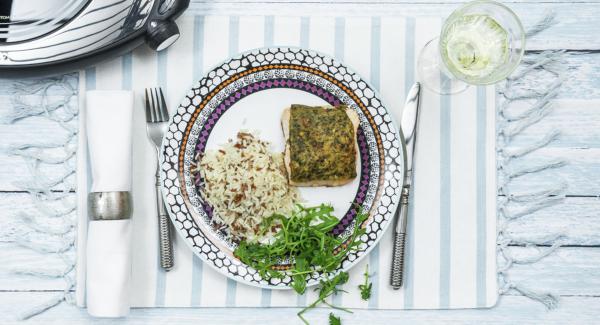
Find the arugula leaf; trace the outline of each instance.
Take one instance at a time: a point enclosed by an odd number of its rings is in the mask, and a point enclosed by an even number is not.
[[[350,313],[353,313],[348,309],[331,305],[326,300],[329,296],[337,294],[344,291],[338,288],[338,286],[347,283],[349,279],[349,274],[346,272],[341,272],[335,276],[331,279],[327,280],[320,280],[320,286],[314,290],[319,290],[319,295],[318,299],[303,309],[297,314],[305,324],[309,324],[306,320],[302,315],[307,311],[311,309],[316,307],[318,304],[323,303],[332,308]]]
[[[306,289],[306,276],[302,272],[308,271],[309,267],[305,259],[301,257],[297,258],[296,257],[295,266],[298,273],[292,276],[293,281],[291,285],[294,290],[299,294],[303,294]]]
[[[292,280],[291,286],[298,294],[302,294],[306,291],[307,281],[314,272],[322,272],[328,280],[321,280],[318,288],[319,294],[318,299],[302,310],[297,315],[308,325],[302,314],[322,303],[332,308],[349,312],[349,310],[329,304],[326,300],[329,296],[343,292],[338,287],[348,282],[349,276],[347,272],[340,272],[331,278],[331,274],[337,270],[348,253],[355,251],[360,249],[361,242],[359,238],[366,232],[362,225],[369,215],[359,210],[355,218],[352,234],[345,240],[336,237],[331,232],[340,221],[332,214],[333,208],[329,205],[323,205],[312,207],[305,207],[298,205],[296,210],[288,217],[278,214],[265,218],[261,224],[260,232],[265,233],[274,226],[280,230],[273,236],[273,240],[268,244],[240,242],[234,253],[241,261],[257,270],[261,276],[266,279],[290,276]],[[280,264],[288,264],[292,266],[286,271],[280,271],[274,267]]]
[[[323,205],[311,207],[305,207],[298,205],[296,210],[288,217],[279,214],[275,214],[263,220],[260,231],[263,233],[275,226],[279,229],[270,244],[252,243],[241,241],[233,253],[244,263],[256,269],[264,279],[282,278],[288,275],[292,277],[292,287],[298,294],[303,294],[306,289],[307,279],[315,272],[322,272],[326,274],[337,270],[348,253],[359,249],[361,242],[358,238],[366,232],[360,225],[367,219],[368,215],[359,211],[356,216],[353,232],[346,241],[336,237],[331,232],[340,221],[332,213],[334,208],[329,205]],[[280,271],[273,267],[283,262],[288,262],[292,266],[286,271]]]
[[[349,278],[349,274],[346,272],[341,272],[330,280],[320,280],[319,298],[323,299],[323,300],[333,294],[337,294],[340,290],[336,286],[342,285],[348,282]]]
[[[340,317],[336,317],[333,313],[330,313],[329,316],[329,325],[341,325],[341,321]]]
[[[368,265],[367,263],[366,268],[364,275],[364,283],[359,285],[358,288],[360,289],[361,293],[361,298],[366,301],[370,299],[372,290],[372,283],[369,282],[369,278]]]

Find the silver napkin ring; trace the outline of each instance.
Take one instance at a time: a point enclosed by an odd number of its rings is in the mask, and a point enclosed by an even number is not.
[[[88,211],[92,220],[118,220],[129,219],[132,214],[132,205],[130,192],[93,192],[88,194]]]

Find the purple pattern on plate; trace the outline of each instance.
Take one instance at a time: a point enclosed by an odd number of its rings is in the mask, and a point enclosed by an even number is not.
[[[321,98],[326,101],[329,105],[336,106],[341,104],[340,100],[323,88],[310,83],[291,79],[270,79],[270,80],[258,82],[248,85],[236,91],[230,95],[211,113],[203,127],[196,145],[196,152],[203,154],[206,146],[207,141],[213,128],[222,115],[238,101],[247,96],[253,93],[268,89],[279,88],[291,88],[305,91]],[[357,140],[359,148],[359,153],[361,162],[360,181],[352,206],[361,206],[368,190],[369,178],[369,151],[367,147],[367,142],[361,127],[359,127],[357,133]],[[339,224],[331,231],[335,235],[340,235],[352,224],[357,212],[353,207],[351,207],[342,218]],[[203,208],[209,218],[212,219],[212,208],[206,203],[202,203]],[[200,179],[196,179],[195,184],[202,184]],[[198,173],[196,177],[200,177]]]

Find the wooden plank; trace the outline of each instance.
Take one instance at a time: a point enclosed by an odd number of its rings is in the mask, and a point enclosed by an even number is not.
[[[510,278],[515,282],[529,289],[541,292],[551,292],[560,295],[577,295],[600,296],[600,265],[598,262],[600,259],[600,247],[564,247],[536,263],[528,265],[514,265],[509,272]],[[536,250],[532,248],[516,247],[511,247],[510,250],[516,257],[529,257],[536,253]]]
[[[600,207],[600,198],[596,197],[568,197],[561,203],[548,208],[542,209],[532,214],[523,217],[509,224],[507,231],[510,235],[516,238],[529,239],[541,244],[548,243],[546,239],[556,234],[564,234],[562,241],[565,245],[600,245]]]
[[[600,148],[554,148],[550,147],[541,149],[523,159],[516,160],[509,165],[509,169],[516,170],[544,165],[546,163],[560,160],[567,161],[566,165],[559,168],[553,168],[540,172],[526,175],[513,179],[510,185],[511,190],[515,192],[528,192],[551,188],[564,183],[568,185],[566,195],[577,196],[599,195],[600,191],[600,164],[598,164],[598,157],[600,157]]]
[[[555,101],[552,113],[534,126],[527,129],[514,139],[512,147],[520,147],[538,139],[552,130],[560,129],[562,134],[558,141],[551,143],[548,148],[541,152],[538,160],[542,161],[546,158],[568,157],[571,164],[555,174],[561,178],[568,179],[571,186],[570,195],[594,195],[600,191],[600,182],[597,177],[600,168],[596,162],[598,142],[600,144],[600,129],[596,127],[600,122],[600,88],[597,80],[600,80],[600,53],[582,55],[571,55],[567,57],[565,65],[568,71],[567,80],[558,96],[559,100]],[[34,118],[0,128],[0,137],[4,138],[0,149],[6,149],[7,145],[27,143],[36,134],[43,134],[45,141],[53,143],[63,141],[65,133],[61,127],[42,118]],[[20,157],[8,157],[4,154],[0,154],[0,164],[5,167],[0,170],[0,191],[15,191],[20,189],[15,184],[27,179],[30,175],[28,167]],[[518,188],[525,190],[532,187],[543,186],[554,180],[554,170],[539,176],[537,180],[521,182]],[[45,174],[51,177],[58,177],[65,172],[64,166],[44,166]],[[8,96],[0,96],[0,102],[8,105]],[[530,81],[533,88],[536,81]]]
[[[28,291],[61,290],[65,289],[67,285],[63,279],[55,278],[49,278],[26,275],[16,275],[10,272],[15,268],[21,270],[29,269],[33,271],[38,270],[51,270],[59,272],[67,269],[67,265],[59,256],[55,255],[40,254],[27,249],[3,243],[0,243],[0,256],[3,260],[0,270],[0,291]]]
[[[0,146],[0,148],[5,149],[11,145],[21,145],[29,143],[33,140],[42,140],[46,143],[65,143],[68,132],[57,123],[46,118],[38,117],[34,117],[32,118],[24,119],[13,124],[2,124],[0,128],[0,136],[3,140]],[[3,100],[8,96],[0,96],[0,107],[6,108],[13,105]]]
[[[4,166],[0,171],[0,191],[4,192],[9,191],[21,191],[31,183],[32,177],[31,167],[22,157],[8,156],[0,154],[0,166]],[[43,177],[53,180],[62,176],[68,173],[67,166],[62,164],[56,165],[49,165],[41,164],[38,170]],[[73,188],[73,185],[60,184],[52,188],[54,190],[68,190]],[[73,174],[68,181],[74,183],[75,177]]]
[[[567,72],[565,76],[566,80],[560,90],[554,103],[553,112],[535,127],[527,129],[519,139],[530,141],[530,137],[536,137],[558,127],[564,126],[568,120],[569,125],[564,131],[560,141],[553,144],[569,145],[577,147],[582,145],[586,140],[599,142],[600,138],[600,130],[594,126],[600,121],[600,94],[600,53],[569,53],[564,59],[564,68]],[[64,141],[66,133],[62,127],[43,118],[35,118],[21,121],[13,125],[4,125],[0,130],[0,136],[4,140],[2,145],[27,143],[28,139],[25,135],[44,134],[44,140],[51,143]],[[0,100],[0,107],[4,108],[10,106],[10,95],[1,95]],[[528,79],[524,84],[530,88],[539,88],[539,80]],[[0,93],[4,93],[0,88]]]
[[[0,169],[0,191],[15,191],[23,189],[20,184],[30,179],[32,165],[21,157],[8,155],[7,151],[13,148],[33,143],[44,145],[58,145],[65,144],[69,139],[70,132],[58,123],[47,118],[43,115],[19,120],[11,124],[0,124],[0,136],[2,140],[0,144],[0,165],[4,167]],[[12,100],[13,96],[11,86],[16,80],[0,79],[0,121],[15,110],[15,104]],[[66,165],[40,165],[40,171],[49,177],[56,177],[64,174]],[[29,103],[43,105],[42,95],[25,96],[25,101]],[[54,151],[46,150],[44,155],[57,157],[65,156],[65,152],[62,148]],[[67,127],[76,127],[76,120],[65,123]],[[54,87],[49,90],[59,92],[64,90]],[[64,186],[55,188],[64,190]],[[53,92],[52,96],[61,94]],[[53,102],[54,98],[49,101]],[[59,116],[64,117],[64,114]]]
[[[392,310],[354,310],[352,314],[341,312],[334,312],[342,318],[342,324],[448,324],[458,322],[473,324],[503,324],[508,323],[543,324],[590,324],[597,323],[600,312],[600,297],[561,297],[559,308],[549,312],[539,303],[520,296],[503,296],[495,308],[491,309],[441,310],[412,310],[408,311]],[[303,324],[296,315],[298,308],[241,308],[237,309],[211,308],[146,308],[132,310],[129,316],[123,319],[102,319],[101,324],[148,324],[222,324],[280,324],[284,318],[287,324]],[[4,324],[21,324],[14,321],[14,315],[35,304],[42,303],[53,297],[55,293],[0,293],[0,322]],[[30,322],[44,324],[60,320],[60,324],[84,324],[99,320],[90,317],[85,310],[64,303],[34,318]],[[306,317],[311,324],[326,324],[331,309],[317,308],[307,313]]]
[[[600,295],[600,266],[596,263],[600,258],[600,247],[584,248],[569,248],[561,248],[557,253],[533,265],[518,266],[510,273],[516,281],[524,282],[528,286],[542,289],[551,287],[556,293],[567,295],[575,294]],[[566,232],[565,245],[600,245],[597,235],[600,229],[600,198],[567,198],[564,203],[551,208],[541,210],[516,222],[507,230],[514,236],[521,236],[535,240],[562,231]],[[33,264],[44,268],[59,269],[65,266],[59,258],[44,257],[3,242],[0,246],[0,258],[4,261],[0,267],[0,291],[30,290],[58,290],[63,288],[64,284],[61,280],[43,279],[27,276],[17,276],[6,273],[7,266],[12,265],[24,266]],[[0,196],[0,211],[11,211],[0,217],[0,238],[5,238],[10,234],[10,230],[18,228],[19,214],[9,207],[20,206],[23,211],[36,212],[26,194],[9,194],[5,193]],[[536,252],[520,247],[511,248],[516,254],[532,256]],[[578,278],[577,274],[587,274]]]
[[[561,129],[562,135],[559,140],[550,144],[548,148],[559,147],[559,151],[549,149],[540,157],[569,157],[571,165],[562,169],[557,175],[570,180],[572,190],[569,195],[589,195],[597,193],[600,188],[600,182],[596,182],[599,168],[594,158],[599,154],[594,149],[600,141],[600,129],[594,126],[600,123],[600,101],[585,101],[571,99],[575,98],[600,99],[600,88],[597,81],[600,77],[599,53],[583,55],[572,55],[567,57],[565,65],[568,71],[567,80],[559,94],[559,98],[552,113],[534,127],[530,127],[521,135],[515,138],[514,146],[522,146],[539,138],[551,130]],[[41,118],[22,121],[14,125],[0,127],[0,135],[4,140],[1,146],[3,150],[10,144],[23,144],[35,134],[44,134],[44,140],[51,143],[63,141],[66,132],[59,126]],[[31,176],[28,167],[21,158],[0,154],[0,164],[6,168],[0,169],[0,191],[15,191],[20,189],[15,185]],[[552,172],[548,172],[537,180],[522,182],[524,186],[518,185],[519,189],[546,185],[554,179]],[[44,166],[45,174],[51,177],[57,177],[65,173],[64,166]],[[10,96],[0,96],[0,106],[6,107],[9,103]],[[530,81],[533,88],[536,81]]]
[[[520,135],[515,137],[513,142],[509,148],[515,149],[525,146],[539,139],[552,130],[561,130],[560,138],[542,149],[515,163],[515,168],[538,163],[555,159],[566,159],[570,164],[557,170],[550,170],[531,177],[524,177],[515,181],[515,189],[521,191],[553,185],[559,179],[569,183],[568,195],[595,195],[600,193],[600,166],[597,162],[599,157],[600,129],[596,127],[600,122],[600,100],[594,99],[586,100],[563,98],[555,101],[553,111],[541,121],[533,126],[528,128]],[[60,131],[58,126],[51,126],[43,119],[24,121],[18,124],[0,129],[0,134],[5,140],[5,146],[10,143],[22,143],[29,137],[28,132],[34,130],[48,134],[47,141],[58,141],[62,138],[57,135]],[[14,184],[30,178],[29,168],[21,157],[9,157],[0,153],[0,164],[5,167],[0,170],[0,191],[15,191],[20,188]],[[600,80],[600,70],[596,70],[595,74],[582,77],[579,84],[581,88],[587,89],[588,96],[595,92],[596,99],[600,95],[599,87],[595,87],[592,81],[584,82],[586,80]],[[60,177],[65,171],[65,166],[59,165],[50,166],[44,165],[42,170],[50,178]],[[575,90],[574,82],[569,81],[564,85]],[[571,67],[580,68],[585,63],[580,63]],[[591,60],[600,58],[596,56],[590,56]],[[567,96],[569,91],[564,91],[563,95]]]
[[[511,164],[514,170],[538,165],[557,160],[565,160],[567,165],[555,169],[551,169],[538,173],[517,178],[512,183],[511,187],[513,191],[522,192],[534,191],[543,188],[553,187],[562,182],[568,184],[567,194],[573,196],[587,196],[600,194],[600,164],[597,163],[600,156],[600,149],[594,143],[586,143],[576,147],[563,148],[550,146],[539,150]],[[15,184],[31,178],[29,171],[21,158],[0,156],[0,164],[5,168],[0,177],[0,191],[16,191],[20,188]],[[54,166],[44,166],[42,170],[45,176],[51,178],[57,178],[65,173],[65,166],[61,165]],[[65,189],[62,185],[59,189]]]
[[[438,16],[445,17],[458,7],[456,3],[437,2],[423,3],[388,3],[360,1],[345,2],[341,3],[330,1],[319,3],[295,2],[285,2],[281,1],[265,4],[250,1],[238,2],[231,1],[223,2],[208,2],[192,3],[186,14],[268,15],[309,15],[332,16],[368,16],[372,15],[393,16]],[[515,3],[509,5],[522,20],[525,26],[530,26],[541,18],[546,10],[553,10],[557,15],[557,24],[553,28],[538,35],[528,40],[527,48],[531,50],[558,49],[564,48],[568,49],[587,50],[600,48],[600,38],[596,37],[600,32],[600,24],[596,24],[600,11],[600,6],[594,3],[579,3],[575,5],[568,3],[546,3],[542,5],[534,3]]]
[[[600,100],[596,99],[589,100],[573,99],[559,99],[552,102],[551,112],[539,122],[526,129],[520,134],[514,137],[510,144],[509,148],[515,148],[522,147],[535,142],[549,133],[556,130],[560,131],[560,137],[555,141],[549,144],[548,147],[555,148],[568,148],[585,150],[596,148],[600,145],[600,129],[596,126],[600,124]],[[516,108],[524,107],[529,108],[529,105],[515,104]],[[564,87],[572,87],[571,83],[567,83]],[[590,88],[588,92],[593,92]],[[591,83],[587,86],[592,87]]]
[[[594,52],[568,52],[563,58],[562,67],[566,70],[565,77],[565,81],[558,94],[557,98],[570,99],[596,99],[600,98],[600,66],[599,61],[600,57],[600,53]],[[534,88],[539,80],[531,80],[530,86]]]
[[[64,281],[59,279],[34,277],[27,275],[16,275],[10,272],[17,270],[23,271],[27,269],[38,270],[51,270],[64,271],[67,267],[65,260],[56,255],[41,254],[15,244],[16,239],[29,238],[28,234],[31,230],[23,224],[23,215],[40,216],[41,214],[34,204],[30,196],[24,193],[2,193],[0,197],[0,211],[5,211],[0,216],[0,261],[0,290],[54,290],[66,287]],[[46,205],[45,209],[56,209],[60,211],[64,211],[63,203],[59,201],[52,205]],[[56,220],[40,219],[44,224],[50,224]],[[73,194],[63,202],[73,201],[76,195]],[[73,252],[65,255],[66,260],[72,259]]]

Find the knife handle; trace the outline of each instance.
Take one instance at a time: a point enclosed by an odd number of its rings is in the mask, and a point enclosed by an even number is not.
[[[160,266],[166,271],[168,271],[174,266],[171,236],[170,221],[164,205],[163,199],[160,186],[160,178],[158,169],[155,176],[156,178],[156,191],[157,201],[159,240]]]
[[[390,284],[396,290],[401,288],[403,284],[404,255],[407,220],[408,216],[408,206],[410,189],[410,185],[405,185],[403,188],[400,200],[399,211],[395,232],[393,253],[392,262]]]
[[[401,288],[403,284],[404,255],[405,247],[405,233],[401,232],[395,232],[392,264],[390,284],[395,291]]]

